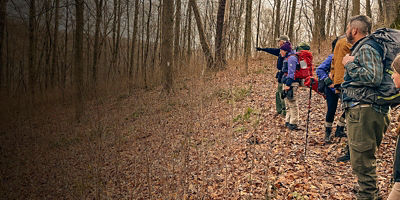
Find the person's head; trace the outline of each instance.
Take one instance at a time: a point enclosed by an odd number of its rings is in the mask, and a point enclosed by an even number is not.
[[[287,53],[288,52],[292,51],[292,47],[290,42],[288,41],[284,43],[280,46],[280,53],[282,57],[285,57]]]
[[[336,44],[339,38],[335,38],[332,42],[331,46],[332,44],[332,53],[333,53],[336,46]]]
[[[399,53],[393,61],[391,67],[392,65],[393,75],[392,73],[392,78],[396,87],[396,88],[400,88],[400,55]]]
[[[311,49],[309,44],[305,42],[301,42],[301,44],[300,42],[296,48],[296,51],[305,50],[310,50]]]
[[[276,39],[278,42],[279,47],[283,45],[285,42],[289,42],[289,40],[290,40],[288,36],[284,35],[281,35],[280,37]]]
[[[363,15],[358,15],[350,18],[350,20],[347,26],[346,35],[346,37],[349,43],[352,44],[356,43],[357,41],[371,33],[372,22],[370,17]]]

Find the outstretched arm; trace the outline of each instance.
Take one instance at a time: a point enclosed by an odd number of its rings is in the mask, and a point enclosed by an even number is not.
[[[280,49],[278,48],[262,48],[256,47],[256,50],[259,51],[263,51],[276,56],[279,56],[280,52]]]

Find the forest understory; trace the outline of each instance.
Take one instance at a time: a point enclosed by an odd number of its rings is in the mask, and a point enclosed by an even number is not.
[[[74,122],[74,112],[69,105],[38,106],[27,115],[25,111],[2,106],[0,138],[1,159],[1,172],[0,199],[354,199],[357,184],[349,163],[337,163],[336,158],[343,155],[346,139],[333,138],[333,144],[323,144],[326,103],[322,96],[312,93],[307,154],[304,158],[309,88],[299,89],[300,131],[291,131],[284,127],[284,119],[275,115],[275,93],[277,86],[275,75],[275,58],[259,56],[249,62],[249,75],[245,76],[238,70],[244,68],[241,62],[229,62],[226,70],[201,76],[185,76],[175,81],[173,94],[165,95],[160,87],[149,90],[136,90],[133,95],[122,95],[110,98],[97,98],[86,103],[83,119],[80,123]],[[392,167],[396,136],[393,131],[399,110],[393,110],[391,118],[392,122],[377,153],[378,161],[379,187],[383,196],[387,197],[391,184]],[[339,108],[336,118],[342,113]]]

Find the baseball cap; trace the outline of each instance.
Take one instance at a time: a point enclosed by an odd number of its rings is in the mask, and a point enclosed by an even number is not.
[[[280,40],[285,41],[289,41],[290,40],[288,36],[286,35],[281,35],[280,37],[275,40],[279,41]]]

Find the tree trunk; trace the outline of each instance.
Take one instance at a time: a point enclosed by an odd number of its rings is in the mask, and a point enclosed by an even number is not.
[[[192,26],[192,9],[191,11],[190,6],[188,6],[188,27],[186,28],[188,28],[187,32],[188,30],[187,43],[187,54],[188,62],[190,62],[191,54],[192,54],[191,49],[191,36],[192,32],[191,34]]]
[[[129,74],[129,94],[132,94],[133,88],[133,77],[135,54],[135,50],[138,48],[135,48],[136,42],[137,33],[138,25],[139,4],[139,0],[135,0],[135,9],[134,20],[132,38],[132,44],[130,61]]]
[[[371,18],[372,18],[371,5],[371,4],[370,0],[366,0],[366,15]]]
[[[391,28],[395,28],[399,29],[400,27],[400,0],[386,0],[384,6],[385,4],[386,9],[385,24],[386,26],[390,26]]]
[[[176,6],[175,23],[175,27],[174,32],[175,30],[174,48],[174,65],[176,69],[180,68],[180,33],[181,15],[181,0],[176,0]]]
[[[259,40],[260,24],[260,18],[261,6],[261,2],[263,1],[259,0],[258,10],[257,17],[257,23],[256,42],[255,46],[259,46]]]
[[[378,16],[378,22],[384,23],[385,19],[386,12],[384,12],[384,7],[382,1],[383,0],[378,0],[378,5],[379,9]]]
[[[353,7],[352,12],[352,16],[359,15],[360,15],[360,0],[352,0],[352,5]]]
[[[239,44],[240,40],[241,26],[241,22],[243,10],[245,0],[241,0],[239,8],[239,12],[236,14],[238,14],[236,18],[237,22],[236,26],[235,39],[235,58],[238,58],[239,54]]]
[[[35,32],[36,32],[35,28],[36,4],[35,0],[30,0],[29,19],[29,68],[28,72],[29,74],[29,80],[28,85],[30,92],[32,103],[33,103],[35,91],[35,81],[36,53],[36,36]]]
[[[76,82],[75,83],[75,119],[79,122],[82,116],[83,112],[83,94],[82,96],[83,90],[83,59],[82,61],[83,53],[83,36],[84,20],[83,16],[84,8],[84,0],[75,0],[76,6],[76,17],[75,50],[75,67],[74,74]]]
[[[54,31],[52,51],[52,56],[51,81],[51,87],[54,87],[55,85],[55,80],[56,80],[55,76],[58,66],[58,53],[57,49],[58,45],[58,35],[59,17],[59,0],[55,0],[56,7],[55,7],[54,26]]]
[[[274,39],[279,37],[280,35],[280,20],[281,0],[276,0],[276,4],[275,11],[276,9],[275,26],[275,32],[274,30],[275,36],[274,34]]]
[[[173,53],[172,49],[173,45],[173,32],[170,28],[174,26],[173,7],[173,1],[167,1],[163,0],[162,11],[162,32],[161,55],[161,67],[163,71],[163,89],[166,93],[170,93],[172,90],[172,86],[173,81],[172,78],[173,61],[172,59]]]
[[[96,88],[97,84],[97,65],[99,56],[100,46],[100,26],[102,21],[103,1],[104,0],[97,0],[95,1],[96,7],[96,16],[94,42],[93,58],[92,69],[92,84],[93,88]]]
[[[151,65],[152,69],[151,71],[153,75],[154,73],[154,66],[157,53],[159,37],[160,35],[160,28],[161,30],[160,26],[161,10],[161,5],[160,3],[158,7],[157,11],[158,9],[157,23],[156,40],[154,44],[153,56],[152,60],[152,64]]]
[[[252,11],[252,0],[247,0],[246,3],[246,13],[245,32],[245,41],[244,45],[245,63],[245,73],[248,74],[248,59],[250,55],[251,57],[251,35],[252,31],[251,29]]]
[[[7,8],[6,6],[8,0],[0,0],[0,92],[1,92],[4,80],[3,73],[4,69],[3,60],[3,50],[4,44],[3,46],[5,25],[7,20],[6,18]]]
[[[294,21],[296,12],[296,8],[297,2],[296,0],[293,0],[292,5],[292,9],[291,9],[292,11],[290,19],[289,34],[289,38],[291,38],[294,42],[293,37]]]
[[[320,13],[319,20],[319,25],[320,31],[319,29],[320,35],[320,37],[321,41],[325,41],[326,39],[326,35],[325,28],[324,24],[326,23],[325,21],[326,5],[326,1],[328,0],[321,0],[321,6],[319,10],[319,15]]]
[[[348,18],[348,14],[349,0],[346,0],[346,7],[344,11],[345,12],[344,16],[345,15],[344,25],[343,29],[343,33],[347,32],[346,31],[347,24]]]
[[[224,23],[226,0],[219,0],[219,4],[217,16],[216,32],[215,45],[215,60],[216,60],[214,69],[215,68],[216,70],[220,70],[225,68],[226,62],[223,57],[223,52],[225,49],[222,44],[223,44],[223,40],[226,38],[223,35]]]
[[[146,31],[146,47],[143,64],[142,71],[144,81],[144,85],[146,89],[148,87],[147,78],[147,64],[149,51],[150,41],[150,20],[152,13],[152,0],[149,0],[149,8]]]
[[[197,5],[195,1],[196,0],[189,0],[189,3],[192,8],[196,22],[197,25],[200,38],[200,42],[207,61],[207,64],[208,68],[212,68],[214,64],[214,60],[211,54],[210,48],[207,41],[206,40],[205,34],[203,28],[202,23],[198,9]]]
[[[332,13],[332,9],[334,0],[330,0],[329,3],[328,13],[327,18],[328,16],[327,23],[325,31],[326,29],[326,36],[329,37],[331,33],[330,33]]]

